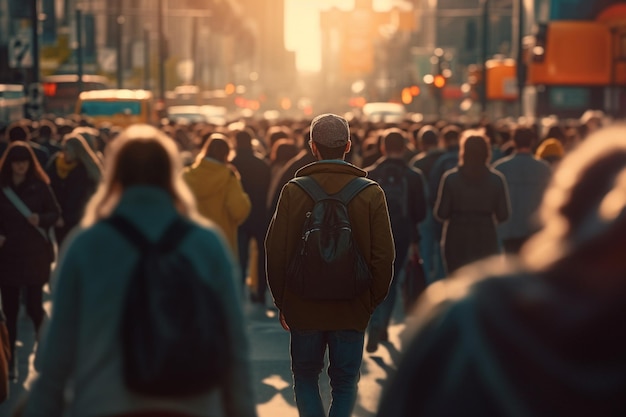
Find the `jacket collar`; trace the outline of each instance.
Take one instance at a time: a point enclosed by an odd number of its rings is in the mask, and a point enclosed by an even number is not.
[[[304,176],[321,173],[334,173],[332,174],[341,173],[364,177],[367,175],[365,171],[354,165],[342,160],[322,160],[320,161],[314,162],[303,167],[296,172],[296,176]]]

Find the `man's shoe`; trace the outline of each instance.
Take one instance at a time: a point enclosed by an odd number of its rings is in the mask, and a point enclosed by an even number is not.
[[[379,340],[377,335],[375,336],[370,333],[367,344],[366,345],[366,350],[368,353],[372,353],[377,351],[378,349]]]
[[[388,342],[389,340],[388,331],[389,330],[385,329],[381,332],[380,337],[380,341],[383,342]]]

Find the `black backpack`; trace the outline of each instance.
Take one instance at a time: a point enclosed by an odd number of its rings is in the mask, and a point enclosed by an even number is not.
[[[307,213],[303,226],[300,246],[290,261],[287,273],[287,284],[289,289],[304,299],[320,301],[325,300],[351,300],[369,288],[372,278],[371,273],[354,239],[347,206],[351,199],[361,191],[376,182],[363,177],[357,177],[352,180],[339,192],[329,196],[312,177],[304,176],[289,180],[307,192],[314,202],[312,210]]]
[[[378,169],[377,174],[372,177],[381,187],[385,193],[385,196],[388,208],[389,216],[393,224],[394,220],[399,221],[408,218],[408,182],[406,176],[406,172],[408,168],[391,163]]]
[[[158,242],[152,243],[129,221],[123,217],[115,215],[104,221],[112,226],[129,241],[141,250],[141,254],[128,286],[121,326],[121,339],[123,346],[123,373],[127,387],[133,392],[144,395],[174,397],[202,394],[217,386],[223,381],[230,365],[229,338],[225,313],[221,300],[215,292],[198,274],[191,262],[176,249],[184,237],[193,228],[193,224],[179,217],[172,222]]]

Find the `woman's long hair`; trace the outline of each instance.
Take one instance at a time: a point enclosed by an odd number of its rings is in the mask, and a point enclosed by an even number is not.
[[[9,145],[0,159],[0,186],[4,187],[10,185],[12,181],[12,171],[11,162],[27,160],[30,162],[28,170],[26,174],[26,178],[37,178],[47,184],[51,184],[49,178],[37,159],[31,147],[27,142],[21,141],[12,141]]]
[[[165,190],[171,197],[178,212],[185,216],[204,223],[196,210],[195,201],[191,192],[182,179],[181,174],[182,165],[175,142],[164,133],[153,127],[145,124],[137,124],[127,128],[105,148],[105,162],[103,179],[96,192],[87,205],[84,217],[81,222],[82,226],[88,226],[103,218],[109,216],[118,203],[124,191],[129,187],[139,185],[154,186]]]
[[[460,140],[459,161],[459,171],[466,177],[472,180],[477,180],[484,177],[488,172],[488,165],[491,158],[491,151],[488,139],[481,130],[466,130],[463,134]]]
[[[79,133],[72,132],[64,137],[62,143],[62,147],[72,153],[76,158],[85,168],[89,177],[93,182],[98,183],[102,176],[103,167],[99,159],[87,142],[85,138]]]
[[[203,159],[209,157],[215,159],[221,162],[225,163],[230,159],[229,156],[232,151],[228,137],[221,133],[215,132],[210,134],[204,142],[201,149],[197,155],[193,164],[194,167],[199,166]]]

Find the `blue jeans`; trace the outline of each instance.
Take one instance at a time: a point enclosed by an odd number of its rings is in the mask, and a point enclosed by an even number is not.
[[[300,417],[327,417],[319,391],[319,376],[324,367],[325,350],[328,345],[329,361],[328,373],[331,389],[331,402],[328,417],[350,417],[357,399],[357,391],[364,346],[364,332],[352,330],[324,331],[308,330],[291,330],[291,348],[290,349],[295,398]]]

